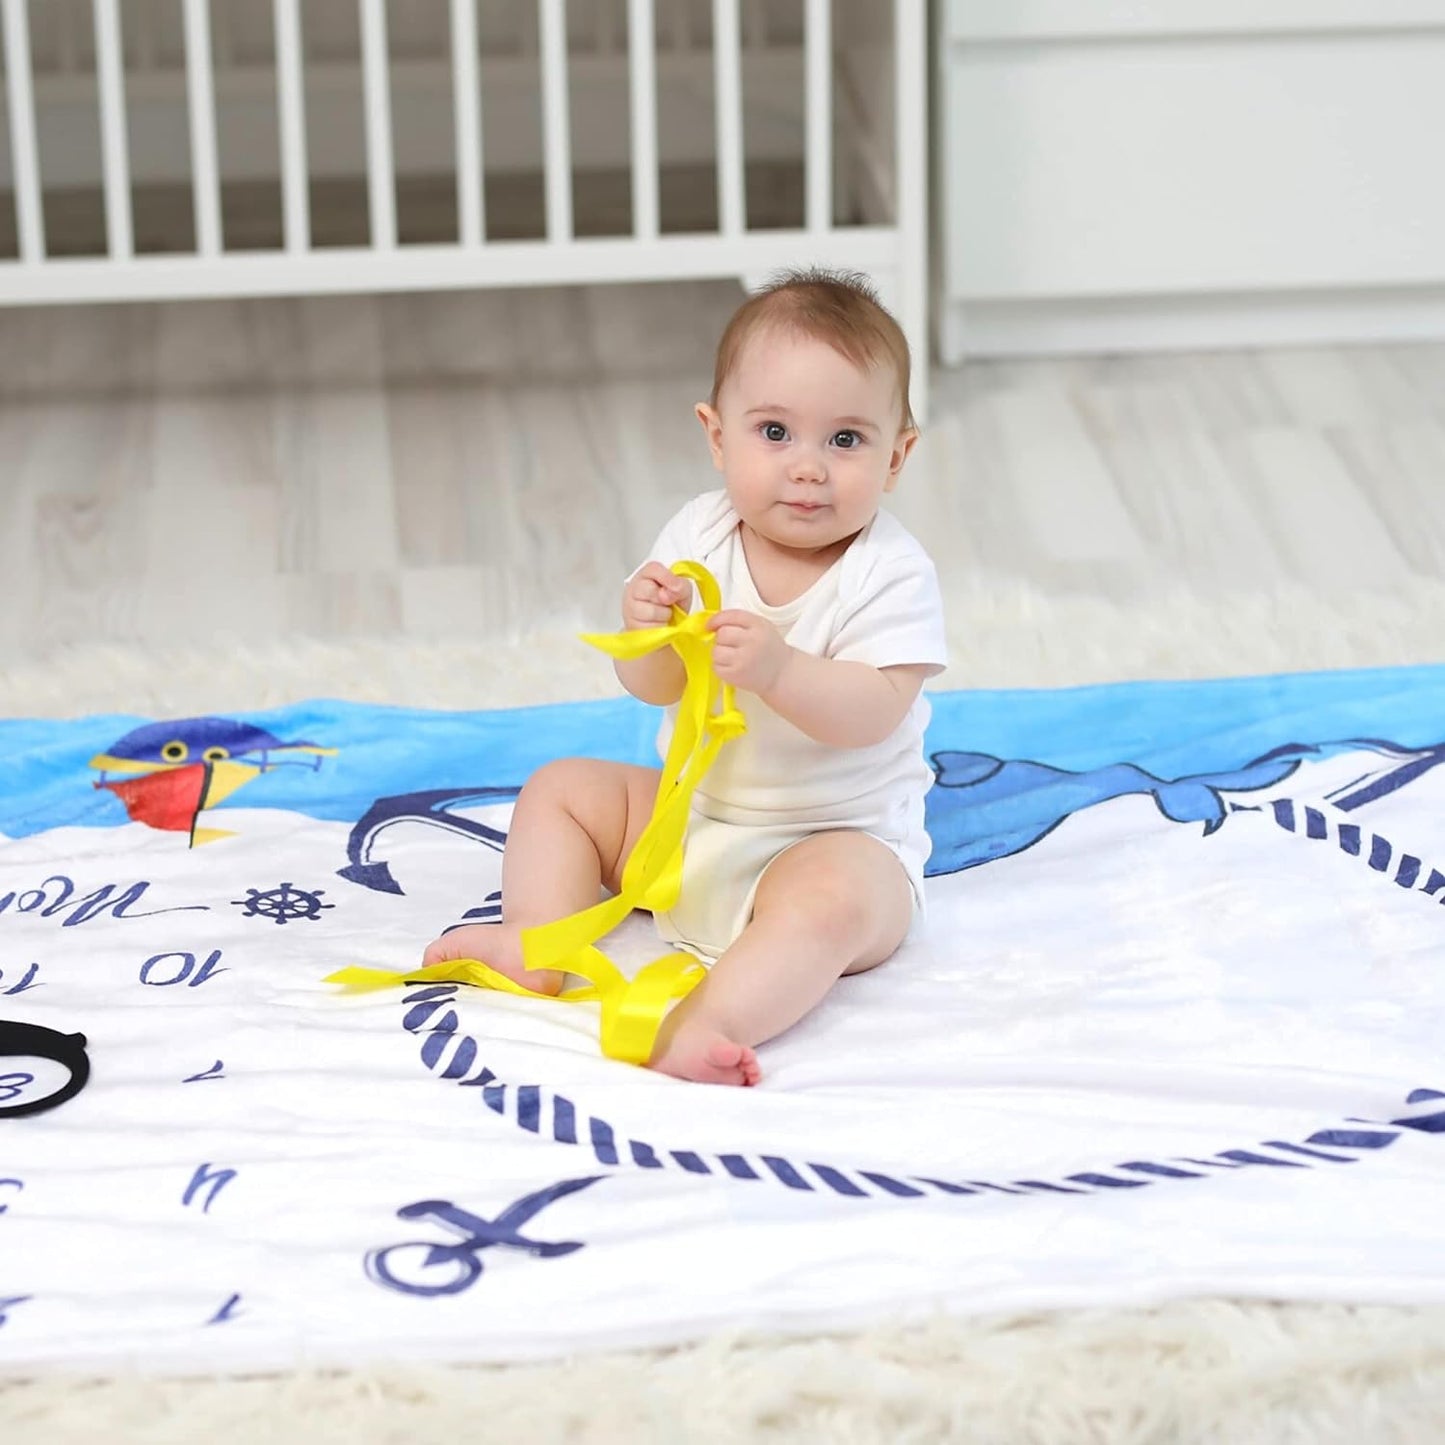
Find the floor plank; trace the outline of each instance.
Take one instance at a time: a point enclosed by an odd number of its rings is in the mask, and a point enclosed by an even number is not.
[[[0,644],[6,662],[85,642],[244,641],[262,628],[316,637],[403,636],[510,641],[550,628],[612,625],[620,582],[678,504],[717,481],[691,407],[710,392],[714,341],[741,293],[724,282],[0,311],[0,478],[6,509],[0,556],[8,581]],[[1445,576],[1445,345],[1412,345],[982,362],[936,374],[932,419],[891,505],[935,553],[947,598],[1013,585],[1145,604],[1174,587],[1221,598],[1283,584],[1384,593],[1407,579]]]

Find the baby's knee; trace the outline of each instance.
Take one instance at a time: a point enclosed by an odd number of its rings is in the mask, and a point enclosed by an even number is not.
[[[819,875],[809,879],[807,886],[798,888],[793,896],[783,900],[783,906],[792,917],[795,926],[806,930],[813,936],[832,940],[840,945],[855,941],[869,926],[872,912],[870,897],[840,876]]]
[[[577,757],[568,757],[553,760],[540,766],[529,777],[524,785],[519,802],[524,800],[529,803],[545,800],[567,806],[577,799],[595,791],[601,778],[601,773],[608,765],[597,760]]]

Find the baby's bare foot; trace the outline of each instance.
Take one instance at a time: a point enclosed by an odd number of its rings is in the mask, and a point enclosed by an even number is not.
[[[700,1020],[682,1019],[671,1029],[664,1028],[648,1067],[677,1077],[698,1082],[738,1086],[754,1086],[761,1080],[761,1070],[753,1049],[729,1039],[720,1031]]]
[[[423,965],[460,960],[479,960],[509,979],[539,993],[554,995],[561,990],[566,975],[556,970],[528,970],[524,963],[519,926],[504,922],[495,924],[473,924],[449,930],[427,946],[423,956]]]

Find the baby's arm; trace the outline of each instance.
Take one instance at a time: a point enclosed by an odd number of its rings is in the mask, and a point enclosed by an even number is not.
[[[932,668],[925,664],[876,667],[863,662],[817,657],[790,647],[770,621],[738,609],[716,613],[711,624],[715,634],[713,662],[719,678],[760,697],[770,708],[820,744],[844,748],[872,746],[890,735],[907,715]]]
[[[836,748],[868,747],[884,740],[901,724],[933,669],[926,665],[899,665],[877,668],[863,662],[821,658],[791,648],[772,688],[760,695],[767,705],[815,741]]]
[[[645,565],[625,584],[622,601],[623,624],[629,630],[662,626],[670,622],[673,605],[686,606],[691,594],[691,583],[653,560]],[[651,705],[668,706],[681,698],[685,683],[685,670],[681,659],[673,648],[665,647],[634,659],[617,659],[614,663],[616,674],[627,691],[640,700]]]

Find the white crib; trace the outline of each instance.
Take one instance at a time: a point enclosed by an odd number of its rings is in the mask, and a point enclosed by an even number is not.
[[[902,322],[916,354],[916,405],[923,406],[927,379],[926,0],[596,0],[570,7],[558,0],[237,0],[2,0],[5,104],[0,109],[0,305],[739,277],[750,285],[778,267],[818,263],[867,272]],[[705,227],[666,219],[666,182],[692,166],[713,171]],[[537,234],[522,234],[496,202],[530,175],[538,182]],[[579,183],[610,176],[614,224],[577,225]],[[322,206],[349,181],[357,195],[358,234],[322,235]],[[749,217],[749,181],[771,166],[777,214]],[[272,196],[274,235],[247,225]],[[72,234],[90,196],[94,242]],[[164,224],[137,231],[137,210],[146,205]],[[437,176],[445,174],[444,219],[436,207]]]

